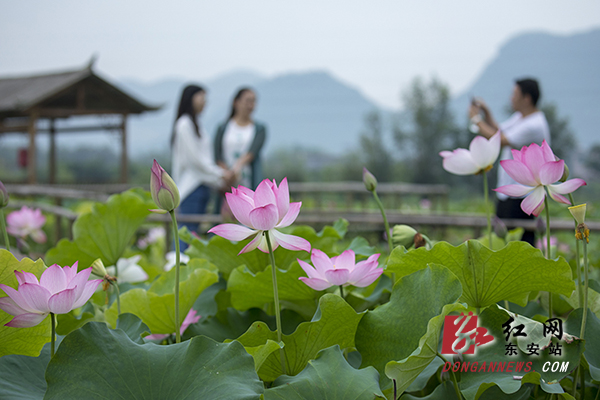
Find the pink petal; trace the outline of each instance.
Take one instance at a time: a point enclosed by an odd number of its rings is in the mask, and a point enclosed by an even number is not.
[[[505,185],[492,190],[497,192],[502,193],[508,196],[515,197],[523,197],[535,189],[532,187],[515,184],[511,184],[509,185]]]
[[[375,270],[378,266],[378,261],[370,261],[366,260],[361,262],[357,263],[355,269],[351,273],[348,281],[352,284],[359,281],[363,278],[368,275]]]
[[[475,174],[481,169],[473,160],[469,151],[465,149],[460,148],[455,150],[451,156],[448,156],[443,159],[443,168],[447,171],[454,174],[461,175],[468,175]]]
[[[41,314],[35,313],[28,313],[24,314],[21,314],[15,317],[4,326],[19,328],[26,328],[36,326],[44,320],[48,314],[46,313]]]
[[[333,269],[333,264],[331,259],[322,251],[318,249],[312,249],[311,260],[317,271],[324,277],[325,271],[330,270],[328,269]]]
[[[51,312],[58,314],[65,314],[71,311],[73,304],[74,304],[76,288],[68,289],[55,294],[48,299],[48,306]]]
[[[533,212],[536,217],[540,214],[535,214],[534,211],[538,209],[541,203],[543,204],[545,196],[545,189],[541,186],[537,186],[521,203],[521,207],[524,212],[530,216]],[[541,212],[541,208],[539,211]]]
[[[221,224],[212,228],[207,232],[213,233],[224,238],[229,240],[238,241],[243,240],[256,233],[256,230],[252,230],[246,227],[240,225],[232,224]]]
[[[244,225],[252,227],[249,216],[250,212],[253,210],[254,206],[240,195],[230,193],[226,193],[225,195],[228,204],[233,214],[238,221]]]
[[[18,281],[19,285],[21,284],[28,283],[39,284],[37,277],[33,274],[29,272],[21,271],[15,271],[15,274]]]
[[[448,157],[453,155],[453,152],[449,151],[442,151],[438,153],[440,154],[439,155],[443,157],[443,158]]]
[[[85,269],[80,272],[68,283],[67,288],[70,289],[77,288],[74,292],[74,299],[78,299],[83,292],[85,285],[88,280],[91,273],[92,267],[88,267],[90,268]],[[69,270],[68,274],[72,273]],[[67,268],[69,267],[64,267]]]
[[[312,279],[313,278],[299,277],[299,280],[303,281],[304,283],[313,289],[319,291],[324,290],[332,286],[332,284],[328,281],[316,278]]]
[[[70,267],[66,266],[63,270],[65,273],[67,280],[67,282],[69,282],[73,279],[74,279],[78,272],[78,261],[77,261]]]
[[[541,166],[539,174],[540,178],[540,183],[543,185],[547,185],[552,184],[558,181],[562,176],[564,172],[564,161],[562,160],[557,161],[547,162]]]
[[[42,274],[40,280],[40,285],[48,290],[52,294],[54,294],[67,289],[68,282],[65,273],[61,267],[55,264],[45,270]]]
[[[288,183],[287,178],[284,178],[280,183],[279,187],[274,186],[273,190],[276,198],[276,203],[278,211],[278,216],[281,223],[286,215],[287,216],[290,205],[290,201]],[[295,218],[288,224],[281,226],[289,226]]]
[[[152,334],[145,337],[143,338],[146,340],[162,340],[168,337],[170,335],[166,334]]]
[[[535,216],[539,216],[542,211],[544,210],[545,206],[545,202],[543,201],[533,210],[532,214]]]
[[[347,251],[342,252],[339,256],[332,258],[332,262],[337,269],[345,269],[351,272],[355,267],[355,255],[354,251],[350,250],[345,250]]]
[[[562,194],[566,194],[571,193],[580,187],[587,184],[583,179],[576,178],[572,179],[566,181],[566,182],[554,185],[548,185],[548,189],[556,193]]]
[[[521,162],[523,162],[522,159],[522,154],[520,150],[512,149],[511,148],[511,152],[514,160]]]
[[[265,253],[269,253],[268,244],[266,239],[266,235],[261,236],[261,240],[258,245],[258,249]],[[272,249],[274,252],[279,246],[279,244],[272,234],[274,231],[270,231],[270,238]]]
[[[0,299],[0,309],[1,309],[5,312],[14,316],[28,313],[28,311],[19,306],[16,302],[9,297],[3,297],[1,298]]]
[[[78,308],[84,305],[91,297],[94,293],[99,284],[104,280],[98,278],[97,280],[93,280],[86,282],[84,289],[79,298],[76,298],[72,306],[72,310]]]
[[[556,193],[549,189],[549,193],[551,198],[556,201],[564,204],[571,205],[571,204],[570,200],[563,196],[563,195]]]
[[[50,312],[48,305],[48,301],[52,294],[44,286],[26,283],[19,287],[19,292],[23,297],[28,304],[37,312],[46,313]]]
[[[264,233],[260,232],[239,252],[238,256],[240,254],[249,252],[257,248],[263,238],[263,234]]]
[[[277,241],[277,243],[288,250],[299,251],[303,250],[310,253],[311,247],[310,242],[303,238],[297,236],[284,234],[274,229],[270,231],[272,238]]]
[[[300,211],[300,210],[302,203],[300,202],[290,203],[287,213],[276,226],[277,228],[281,228],[286,227],[292,224],[296,219]]]
[[[265,179],[259,185],[256,190],[254,194],[254,207],[262,207],[270,204],[276,206],[276,198],[269,181]]]
[[[346,269],[332,269],[325,272],[325,276],[327,280],[333,285],[339,286],[347,283],[351,272]]]
[[[552,162],[557,160],[552,150],[546,141],[547,140],[543,140],[541,147],[541,148],[545,162]]]
[[[268,204],[264,206],[260,206],[256,208],[250,212],[250,220],[254,229],[266,231],[274,228],[278,221],[278,216],[277,207],[273,204]]]
[[[182,323],[180,328],[180,332],[182,335],[189,326],[190,325],[196,323],[200,320],[201,316],[196,314],[198,313],[193,309],[190,309],[190,310],[186,316],[186,317]]]
[[[351,284],[357,287],[365,287],[370,285],[371,284],[380,277],[383,272],[383,268],[377,268],[357,281],[353,282],[351,282]]]
[[[36,242],[37,243],[45,243],[47,240],[46,234],[40,229],[38,229],[33,231],[32,231],[30,237],[31,235],[32,240]]]
[[[545,162],[542,150],[540,146],[535,143],[533,143],[522,152],[522,161],[529,170],[534,178],[539,182],[539,172],[542,166]]]
[[[15,303],[17,305],[28,312],[33,312],[37,311],[33,306],[29,304],[26,298],[19,292],[13,288],[4,284],[0,284],[0,287]]]
[[[505,170],[507,174],[517,182],[524,185],[529,186],[537,186],[538,183],[531,172],[524,163],[514,160],[501,160],[500,163],[501,167]]]
[[[313,267],[309,264],[301,260],[297,260],[301,267],[308,276],[309,278],[320,279],[324,279],[324,276],[321,274]]]

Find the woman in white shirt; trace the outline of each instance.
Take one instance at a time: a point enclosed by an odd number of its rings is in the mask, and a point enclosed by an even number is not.
[[[224,186],[225,182],[230,180],[233,175],[230,171],[215,164],[212,149],[211,139],[201,128],[198,122],[198,117],[204,108],[206,101],[206,92],[201,86],[189,85],[184,88],[179,105],[171,139],[172,155],[172,177],[178,187],[182,201],[178,209],[180,214],[204,214],[210,197],[210,188],[219,188]],[[190,223],[180,223],[179,227],[186,226],[192,233],[198,229],[198,224]],[[182,252],[187,248],[186,244],[180,242]]]

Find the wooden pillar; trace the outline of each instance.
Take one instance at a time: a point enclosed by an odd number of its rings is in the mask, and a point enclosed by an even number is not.
[[[38,115],[37,111],[32,111],[29,117],[29,122],[28,129],[29,139],[27,167],[28,173],[27,172],[28,177],[27,179],[29,184],[33,184],[37,182],[36,167],[36,145],[35,141],[36,137]]]
[[[56,132],[55,123],[55,119],[50,119],[50,124],[49,135],[50,139],[49,158],[49,184],[56,184],[56,147],[55,136]]]
[[[126,130],[127,115],[123,113],[122,117],[121,130],[121,170],[120,183],[127,183],[128,179],[128,166],[127,143],[127,128]]]

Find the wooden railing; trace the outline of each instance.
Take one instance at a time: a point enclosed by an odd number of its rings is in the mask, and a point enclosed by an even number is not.
[[[10,184],[5,186],[11,196],[30,197],[45,197],[53,199],[55,205],[11,198],[8,208],[19,208],[24,205],[33,206],[57,217],[56,238],[71,236],[73,222],[77,217],[77,213],[61,206],[64,199],[86,199],[104,202],[112,193],[119,193],[132,187],[131,185],[14,185]],[[340,218],[348,220],[353,231],[383,231],[383,223],[380,213],[375,210],[356,210],[345,202],[345,207],[333,208],[321,205],[312,209],[303,208],[296,221],[296,223],[310,225],[316,228],[331,224]],[[390,225],[405,224],[418,228],[425,227],[434,227],[438,228],[459,227],[473,229],[474,237],[478,237],[488,224],[484,215],[462,214],[447,215],[438,212],[427,214],[408,214],[390,210],[386,213]],[[294,200],[310,195],[320,196],[324,199],[327,195],[357,196],[369,195],[361,182],[333,182],[331,183],[290,183],[290,190]],[[381,196],[391,196],[399,198],[409,195],[425,196],[436,199],[445,211],[447,207],[448,186],[444,185],[379,184],[377,190]],[[201,215],[178,215],[178,221],[198,223],[205,229],[222,222],[222,215],[210,214]],[[552,219],[550,228],[554,231],[574,230],[572,219]],[[535,220],[504,220],[506,225],[528,229],[536,229]],[[148,221],[164,223],[169,231],[170,216],[154,214],[148,217]],[[590,221],[586,223],[592,231],[600,231],[600,221]],[[63,218],[68,221],[68,229],[64,236],[61,227]]]

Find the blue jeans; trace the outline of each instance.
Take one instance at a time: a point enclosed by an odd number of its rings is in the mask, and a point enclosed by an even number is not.
[[[210,188],[204,184],[198,187],[191,193],[180,203],[179,210],[179,214],[205,214],[210,197]],[[199,225],[196,223],[186,222],[188,223],[178,223],[179,228],[186,226],[190,232],[197,232]],[[188,245],[182,241],[180,241],[180,250],[182,253],[187,249]]]

